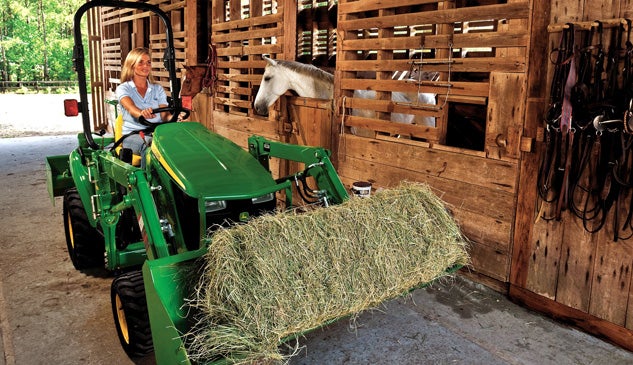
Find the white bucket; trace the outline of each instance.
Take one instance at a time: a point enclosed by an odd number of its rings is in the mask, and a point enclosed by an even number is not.
[[[354,182],[352,185],[352,192],[354,196],[362,198],[366,198],[370,197],[371,193],[372,185],[370,182],[362,181],[358,181],[360,182]]]

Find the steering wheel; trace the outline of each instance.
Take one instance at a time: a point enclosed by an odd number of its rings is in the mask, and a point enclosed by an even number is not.
[[[172,106],[163,107],[157,108],[152,109],[152,113],[156,114],[163,112],[169,112],[173,115],[170,120],[158,123],[152,123],[148,121],[141,115],[138,119],[139,123],[151,128],[155,128],[156,126],[160,124],[176,122],[178,119],[181,113],[184,113],[183,119],[188,118],[190,114],[190,110],[181,107],[177,108]]]

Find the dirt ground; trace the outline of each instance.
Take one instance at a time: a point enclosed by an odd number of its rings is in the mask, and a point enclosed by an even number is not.
[[[30,104],[32,110],[42,110],[51,113],[50,117],[24,121],[18,127],[7,122],[4,114],[0,114],[0,136],[18,132],[19,138],[0,138],[0,220],[3,224],[0,233],[0,365],[73,364],[155,364],[153,356],[131,361],[120,347],[113,323],[109,294],[112,277],[91,277],[74,270],[66,251],[60,198],[52,205],[46,190],[45,156],[69,153],[76,145],[76,137],[64,130],[57,132],[50,129],[50,125],[71,126],[64,122],[52,121],[52,109],[40,107],[43,97]],[[429,288],[417,290],[409,297],[395,300],[350,320],[344,320],[299,339],[300,351],[290,362],[294,365],[305,364],[607,364],[633,364],[633,354],[589,335],[512,304],[502,295],[459,276],[437,282]],[[27,138],[30,129],[41,135]],[[0,105],[7,106],[6,100],[0,94]],[[80,125],[78,120],[69,129]]]
[[[82,126],[80,117],[68,117],[64,116],[63,99],[79,99],[78,95],[32,94],[28,95],[12,94],[0,94],[0,134],[0,138],[69,134],[81,131]]]

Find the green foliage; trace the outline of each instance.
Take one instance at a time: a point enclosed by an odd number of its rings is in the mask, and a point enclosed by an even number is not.
[[[0,0],[0,81],[41,80],[72,80],[76,77],[72,69],[72,53],[73,41],[72,37],[73,17],[76,11],[86,0],[60,0],[56,1],[36,0]]]

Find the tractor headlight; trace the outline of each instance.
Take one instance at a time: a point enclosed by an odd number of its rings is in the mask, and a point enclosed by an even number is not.
[[[225,200],[220,200],[222,201],[205,201],[205,211],[206,213],[210,213],[218,211],[225,209],[227,205]]]
[[[269,193],[258,197],[252,198],[252,203],[255,204],[259,204],[269,202],[273,200],[275,196],[274,193]]]

